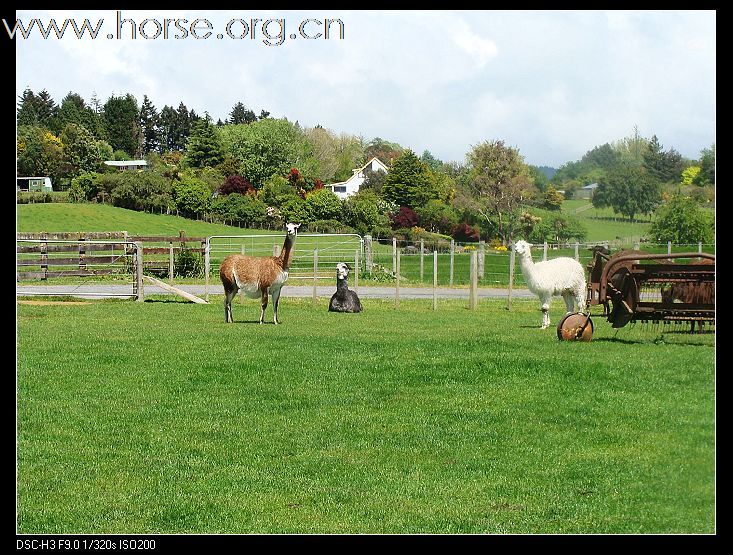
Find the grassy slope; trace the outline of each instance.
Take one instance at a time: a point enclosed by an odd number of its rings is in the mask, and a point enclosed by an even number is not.
[[[98,204],[84,204],[48,203],[46,204],[33,204],[17,205],[17,230],[26,232],[101,231],[126,231],[132,235],[160,235],[177,236],[180,230],[185,230],[187,235],[195,237],[222,234],[245,234],[250,233],[265,234],[269,231],[251,230],[193,220],[181,217],[146,213]]]
[[[536,304],[517,302],[509,313],[502,302],[482,302],[476,312],[466,311],[464,303],[444,301],[435,313],[427,301],[403,301],[399,311],[389,302],[369,300],[362,315],[329,314],[324,298],[315,309],[308,300],[289,299],[281,305],[282,326],[256,325],[258,302],[236,303],[234,325],[224,324],[220,297],[207,306],[160,299],[156,302],[101,301],[82,306],[18,306],[17,437],[18,530],[22,533],[337,533],[341,532],[456,533],[714,533],[714,338],[628,327],[616,332],[598,315],[592,343],[558,342],[553,329],[540,331]]]
[[[588,200],[568,200],[563,203],[562,211],[580,221],[588,231],[586,241],[598,241],[633,238],[637,240],[649,233],[650,221],[644,216],[640,215],[637,222],[632,223],[614,212],[611,208],[601,209],[593,208]],[[575,212],[580,208],[581,212]],[[583,209],[589,206],[591,208]]]
[[[179,230],[185,230],[189,236],[200,236],[221,234],[268,233],[257,230],[244,230],[240,228],[191,220],[184,218],[172,216],[149,214],[99,204],[78,204],[52,203],[17,205],[17,230],[25,231],[127,231],[131,234],[151,234],[178,235]],[[574,210],[589,203],[581,201],[565,201],[562,210],[577,218],[588,228],[588,241],[612,240],[618,237],[638,237],[644,235],[648,229],[649,222],[631,223],[616,219],[611,209],[601,210],[592,208],[576,214]]]

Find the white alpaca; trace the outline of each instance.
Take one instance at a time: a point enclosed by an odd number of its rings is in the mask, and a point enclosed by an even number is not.
[[[585,272],[581,264],[573,258],[565,257],[560,257],[536,263],[532,261],[530,249],[532,245],[521,239],[515,243],[512,248],[517,253],[522,273],[529,289],[540,298],[543,317],[541,329],[546,329],[550,325],[549,309],[552,296],[562,296],[566,304],[568,314],[573,312],[574,302],[578,307],[578,311],[584,311],[585,307],[587,294]]]

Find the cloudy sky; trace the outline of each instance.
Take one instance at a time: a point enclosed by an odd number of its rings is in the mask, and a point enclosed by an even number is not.
[[[53,17],[59,28],[69,19],[63,38],[42,37],[36,22],[25,38],[16,30],[17,67],[16,92],[48,90],[57,103],[71,90],[88,100],[95,94],[103,103],[110,95],[132,93],[140,103],[146,94],[159,110],[166,104],[176,107],[181,102],[201,115],[207,110],[214,120],[224,119],[239,100],[258,114],[263,109],[309,127],[319,124],[334,131],[394,141],[420,154],[426,149],[441,160],[462,162],[471,146],[485,140],[501,139],[520,150],[529,164],[555,166],[581,158],[589,148],[631,135],[635,125],[645,138],[656,134],[665,149],[672,147],[688,158],[697,158],[701,149],[715,142],[716,13],[712,11],[354,11],[329,10],[289,11],[230,11],[121,10],[121,18],[135,21],[136,35],[133,40],[130,20],[119,28],[117,10],[42,11],[18,10],[17,17],[27,30],[35,17],[47,27]],[[70,20],[80,27],[86,17],[99,32],[96,38],[76,38]],[[5,21],[1,33],[11,32],[16,21]]]

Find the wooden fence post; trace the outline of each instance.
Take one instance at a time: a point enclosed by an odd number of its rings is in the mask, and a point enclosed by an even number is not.
[[[515,251],[510,249],[509,270],[508,295],[507,300],[507,309],[511,311],[512,305],[512,294],[514,277],[515,267]]]
[[[173,243],[171,240],[169,243],[169,283],[173,285],[174,269],[174,254]]]
[[[671,241],[668,241],[667,244],[667,253],[668,255],[671,254],[672,246]]]
[[[396,272],[395,289],[395,307],[400,307],[400,251],[396,249],[395,254],[395,261],[396,267],[395,274]]]
[[[312,302],[315,307],[317,301],[317,284],[318,262],[318,249],[316,248],[313,252],[313,281]]]
[[[576,241],[574,245],[574,257],[576,261],[579,261],[579,243]]]
[[[452,287],[454,279],[454,266],[455,244],[455,240],[451,238],[450,249],[450,256],[449,279],[449,286]]]
[[[485,251],[485,241],[481,240],[479,242],[478,258],[477,265],[477,279],[484,279]]]
[[[543,245],[543,261],[547,260],[548,246],[548,244],[546,240]]]
[[[396,240],[395,236],[392,239],[392,272],[395,273],[396,271],[397,248]]]
[[[371,275],[373,266],[372,243],[372,235],[364,235],[365,259],[366,269]]]
[[[136,301],[140,302],[144,301],[143,269],[143,244],[140,242],[136,242],[135,267],[136,265],[136,290],[137,294]]]
[[[360,254],[359,249],[355,249],[355,259],[354,264],[355,272],[354,287],[358,295],[359,285],[360,262],[359,258]]]
[[[210,244],[208,236],[207,238],[204,253],[205,277],[205,299],[208,303],[209,297],[209,288],[210,266]]]
[[[433,253],[433,310],[437,310],[437,276],[438,274],[437,269],[438,263],[437,254],[437,250],[434,250]]]
[[[424,280],[424,240],[420,238],[420,283],[422,284]]]
[[[470,265],[470,279],[469,302],[469,310],[475,310],[477,306],[477,292],[478,270],[478,252],[476,251],[471,252]]]

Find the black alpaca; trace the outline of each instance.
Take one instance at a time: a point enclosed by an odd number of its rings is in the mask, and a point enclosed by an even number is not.
[[[329,305],[329,311],[336,312],[358,313],[362,311],[362,307],[358,295],[353,291],[348,288],[347,278],[349,271],[348,265],[344,263],[337,263],[337,292],[331,297]]]

